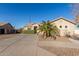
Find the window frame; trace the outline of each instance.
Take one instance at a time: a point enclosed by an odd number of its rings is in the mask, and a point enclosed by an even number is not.
[[[65,28],[68,28],[67,24],[66,26],[65,24]]]
[[[59,27],[62,28],[61,24]]]

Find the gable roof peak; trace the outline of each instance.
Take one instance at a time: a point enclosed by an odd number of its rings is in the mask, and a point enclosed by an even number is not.
[[[69,20],[66,19],[66,18],[60,17],[62,18],[56,18],[58,19],[51,21],[54,22],[62,19],[75,25],[77,24]]]

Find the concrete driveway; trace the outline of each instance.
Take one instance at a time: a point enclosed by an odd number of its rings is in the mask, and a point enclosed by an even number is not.
[[[57,56],[55,55],[60,56],[58,55],[64,56],[62,55],[70,56],[68,55],[72,56],[76,55],[79,56],[79,44],[75,43],[71,41],[66,40],[68,41],[55,40],[49,41],[51,40],[45,41],[39,41],[37,40],[41,37],[38,38],[36,35],[32,34],[11,34],[7,35],[0,35],[0,56]]]
[[[12,35],[8,35],[13,37],[3,39],[2,37],[0,40],[0,56],[49,56],[56,55],[52,53],[47,51],[48,50],[45,50],[37,46],[37,39],[36,35],[27,34],[29,35],[25,34],[12,34],[14,35],[10,34]],[[6,36],[5,34],[4,37]]]

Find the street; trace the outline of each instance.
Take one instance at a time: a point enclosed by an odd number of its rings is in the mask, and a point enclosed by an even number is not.
[[[72,56],[79,55],[79,43],[75,43],[75,41],[69,41],[67,38],[61,39],[62,38],[54,40],[50,39],[52,40],[45,40],[41,41],[37,40],[41,38],[39,37],[38,39],[37,35],[33,34],[9,34],[5,35],[1,35],[0,38],[0,56],[65,56],[63,55],[69,56],[70,54],[70,56],[74,55]],[[78,40],[77,42],[79,42]]]
[[[0,37],[0,56],[41,56],[46,55],[44,56],[49,55],[54,55],[54,54],[47,51],[37,46],[37,44],[36,35],[26,34],[12,34],[10,35],[11,34],[7,35],[8,36],[9,36],[11,37],[9,38],[1,39]],[[6,35],[3,35],[5,38],[6,36]]]

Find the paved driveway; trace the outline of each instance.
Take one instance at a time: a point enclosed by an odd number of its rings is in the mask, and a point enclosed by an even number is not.
[[[3,56],[39,56],[37,55],[42,56],[43,56],[46,55],[44,56],[49,55],[56,55],[52,53],[47,51],[48,50],[45,50],[37,46],[37,40],[36,35],[27,34],[29,35],[25,34],[14,34],[12,35],[8,35],[12,37],[8,38],[5,38],[6,39],[1,38],[0,43],[0,55]],[[6,36],[5,34],[4,38],[5,36]]]

